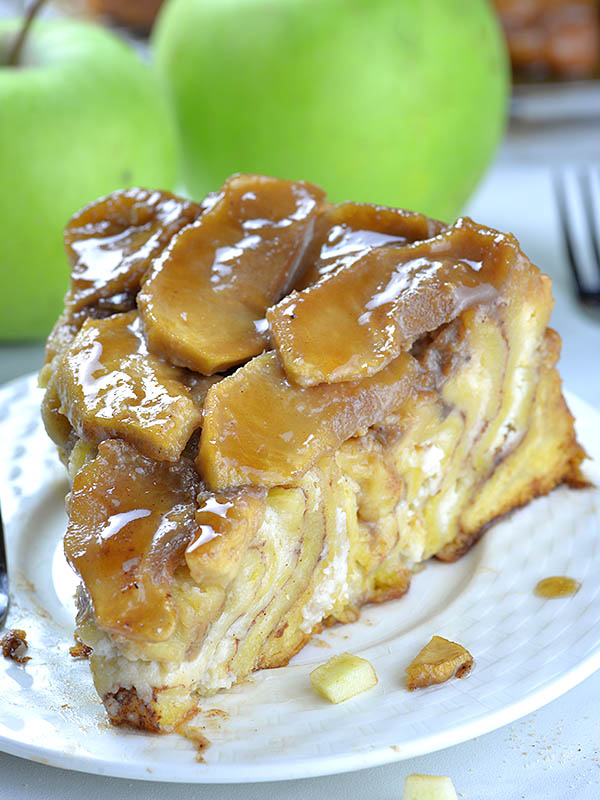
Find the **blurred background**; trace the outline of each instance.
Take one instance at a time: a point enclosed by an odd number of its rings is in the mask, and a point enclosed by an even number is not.
[[[528,256],[553,279],[555,307],[552,323],[564,340],[560,369],[566,387],[600,410],[600,1],[591,0],[203,0],[49,0],[38,9],[39,23],[17,47],[23,15],[34,5],[16,0],[0,0],[0,384],[39,369],[44,359],[44,341],[60,311],[70,277],[61,237],[67,219],[86,203],[117,188],[134,185],[175,190],[199,199],[235,171],[254,171],[321,183],[333,200],[361,200],[411,208],[449,221],[464,212],[484,224],[515,233]],[[597,721],[589,713],[590,679],[578,689],[511,728],[468,743],[418,760],[416,769],[457,775],[465,789],[484,784],[488,775],[511,775],[517,796],[597,797],[598,774]],[[79,795],[84,781],[101,795],[109,785],[106,779],[68,775],[0,754],[13,786],[42,796],[47,781],[56,796]],[[561,754],[559,794],[537,792],[546,762],[526,771],[524,736],[542,729]],[[398,796],[397,772],[391,767],[339,778],[346,794],[368,786],[370,796]],[[332,785],[322,779],[275,790],[267,796],[324,796]],[[113,781],[115,791],[139,797],[131,784]],[[565,233],[581,271],[576,281]],[[583,779],[595,785],[585,794]],[[213,795],[230,796],[228,786]],[[197,790],[183,787],[185,798]],[[380,795],[370,792],[379,781]]]
[[[421,0],[360,2],[295,0],[277,4],[255,0],[221,3],[214,0],[51,0],[41,6],[12,66],[20,22],[9,22],[39,3],[0,0],[0,234],[4,244],[0,262],[0,382],[38,368],[43,358],[43,342],[61,308],[69,277],[60,234],[66,221],[82,205],[117,188],[134,184],[176,190],[198,199],[217,188],[232,171],[251,171],[310,180],[323,186],[332,200],[352,199],[407,207],[449,220],[465,212],[487,224],[516,233],[525,251],[554,279],[557,308],[554,323],[565,340],[562,370],[568,386],[600,406],[600,388],[591,388],[586,374],[600,344],[594,313],[580,303],[567,257],[556,195],[557,180],[563,180],[591,289],[600,274],[578,183],[584,170],[595,217],[600,207],[597,166],[600,162],[600,13],[598,0]]]

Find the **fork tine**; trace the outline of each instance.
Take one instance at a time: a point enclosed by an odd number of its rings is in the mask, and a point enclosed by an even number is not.
[[[554,186],[563,238],[571,271],[574,277],[579,297],[583,300],[583,296],[584,290],[579,269],[574,247],[574,243],[571,232],[571,227],[569,223],[569,214],[567,202],[567,192],[565,175],[558,171],[554,176]]]
[[[568,260],[575,283],[580,302],[589,307],[600,307],[600,282],[597,288],[587,288],[584,281],[575,243],[575,227],[569,209],[567,180],[565,172],[556,172],[554,176],[554,192],[558,208],[560,223]],[[597,227],[594,218],[594,207],[591,180],[589,171],[582,170],[578,177],[577,187],[585,210],[585,219],[590,238],[599,276],[600,276],[600,244]]]
[[[581,170],[579,178],[586,216],[589,230],[599,278],[600,278],[600,240],[598,232],[598,227],[594,213],[595,209],[592,188],[591,170]]]
[[[0,630],[3,628],[8,611],[9,601],[9,597],[8,574],[4,534],[1,511],[0,512]]]

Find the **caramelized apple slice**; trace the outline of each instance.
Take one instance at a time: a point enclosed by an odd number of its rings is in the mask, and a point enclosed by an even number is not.
[[[100,443],[97,457],[77,472],[68,504],[69,522],[65,538],[65,550],[68,560],[80,575],[91,596],[96,621],[99,627],[109,632],[150,642],[166,641],[173,632],[177,616],[170,600],[170,580],[177,565],[182,562],[185,548],[197,533],[198,527],[194,517],[195,500],[200,484],[192,463],[184,459],[177,464],[158,463],[139,454],[134,448],[122,441],[113,440]]]
[[[443,683],[453,677],[461,678],[467,676],[473,665],[473,657],[463,646],[439,636],[433,636],[429,643],[421,650],[406,669],[407,677],[407,688],[412,691],[418,688],[423,688],[435,684]]]
[[[303,386],[352,380],[374,374],[414,342],[421,335],[450,321],[461,311],[477,303],[493,301],[520,251],[514,238],[476,225],[469,219],[461,219],[443,233],[431,239],[402,247],[390,245],[373,248],[352,264],[324,277],[316,284],[300,292],[292,292],[267,313],[272,339],[282,359],[286,373],[291,380]]]
[[[398,209],[362,203],[346,202],[323,210],[318,219],[314,238],[307,257],[307,269],[293,287],[298,290],[305,288],[342,266],[349,266],[361,258],[371,249],[389,244],[401,245],[430,238],[441,232],[446,226],[421,214]]]
[[[426,381],[419,364],[409,354],[402,354],[375,376],[351,383],[325,384],[315,387],[302,388],[288,383],[275,352],[269,352],[253,359],[230,376],[211,387],[205,401],[203,427],[196,464],[201,476],[213,491],[249,484],[270,486],[286,484],[300,476],[323,454],[334,449],[361,430],[380,422],[396,407],[404,402],[417,385],[424,386]]]
[[[264,331],[257,323],[264,318],[265,309],[282,296],[291,282],[312,235],[314,220],[324,192],[309,184],[256,176],[239,175],[231,178],[224,185],[213,207],[202,215],[195,224],[180,233],[164,256],[156,263],[138,298],[151,350],[175,363],[209,375],[242,362],[264,350],[267,342]]]
[[[100,320],[87,319],[57,367],[55,383],[61,403],[60,409],[80,436],[97,442],[107,438],[121,437],[133,444],[144,454],[159,460],[177,461],[193,431],[201,424],[201,407],[194,404],[189,390],[183,383],[184,371],[148,354],[137,311]]]
[[[153,258],[157,256],[180,229],[194,220],[202,213],[203,206],[165,192],[135,188],[116,192],[87,206],[70,220],[64,232],[65,249],[72,268],[70,292],[66,300],[71,311],[76,312],[91,304],[107,305],[114,311],[123,309],[114,306],[125,302],[137,292],[142,277]]]
[[[237,573],[239,563],[251,538],[258,529],[264,517],[267,490],[263,487],[243,487],[243,488],[215,494],[202,490],[197,497],[198,507],[195,514],[195,518],[198,525],[198,534],[186,549],[185,558],[192,576],[199,584],[216,583],[225,588]]]

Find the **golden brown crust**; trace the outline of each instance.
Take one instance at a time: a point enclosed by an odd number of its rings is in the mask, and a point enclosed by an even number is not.
[[[408,592],[412,578],[412,572],[407,569],[403,570],[398,570],[396,574],[396,579],[392,582],[381,583],[376,583],[374,587],[369,590],[365,598],[364,603],[383,603],[389,600],[398,599]]]
[[[28,644],[25,631],[21,629],[13,629],[8,631],[0,641],[0,646],[3,656],[8,659],[12,660],[19,664],[23,664],[32,659],[24,654],[28,648]]]
[[[111,723],[116,726],[125,726],[146,732],[165,733],[171,729],[165,727],[158,708],[157,699],[159,694],[165,687],[153,688],[152,699],[148,704],[140,698],[135,688],[121,688],[116,691],[105,694],[103,700],[109,714]],[[325,626],[330,627],[337,624],[347,624],[356,621],[360,614],[359,609],[355,609],[355,613],[350,613],[345,616],[330,617],[318,624],[308,633],[304,634],[299,631],[292,644],[288,641],[286,650],[272,651],[257,664],[256,669],[273,669],[286,666],[292,658],[304,648],[314,636],[320,634]],[[364,603],[380,603],[401,597],[409,590],[412,574],[409,570],[398,570],[397,583],[374,587],[364,599]],[[271,635],[273,639],[280,639],[289,624],[285,623]],[[194,705],[185,716],[183,722],[195,714],[198,708]]]
[[[285,652],[279,652],[271,653],[269,657],[259,662],[257,669],[271,669],[286,666],[293,657],[310,641],[313,636],[322,632],[324,624],[320,623],[313,628],[310,633],[304,634],[299,633],[299,638],[297,638],[292,647]],[[274,632],[273,637],[278,638],[278,632]]]
[[[82,641],[77,633],[74,634],[75,643],[69,650],[70,655],[75,659],[88,659],[93,652],[93,648],[88,646]]]
[[[529,485],[524,487],[515,500],[508,501],[502,509],[492,518],[477,530],[469,532],[461,529],[458,535],[435,555],[437,559],[446,562],[454,562],[466,554],[482,537],[491,526],[538,497],[544,496],[559,486],[565,484],[570,488],[577,489],[589,488],[592,484],[581,474],[580,467],[581,462],[586,456],[585,451],[576,443],[577,447],[568,463],[569,474],[565,476],[560,474],[549,475],[533,479]]]
[[[145,732],[156,733],[165,733],[160,724],[160,716],[154,707],[141,699],[137,693],[135,687],[127,688],[120,687],[116,692],[106,694],[102,699],[109,712],[110,723],[116,726],[125,726],[132,727]],[[153,689],[153,701],[156,700],[157,690]]]

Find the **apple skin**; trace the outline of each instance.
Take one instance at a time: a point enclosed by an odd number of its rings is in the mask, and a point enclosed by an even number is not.
[[[0,231],[2,246],[0,258],[0,340],[32,339],[47,336],[60,311],[70,275],[62,241],[62,231],[70,216],[87,203],[118,188],[136,185],[171,188],[177,179],[177,143],[175,125],[166,99],[153,73],[124,42],[100,27],[62,20],[35,24],[26,41],[21,67],[0,66]],[[6,63],[8,31],[15,32],[20,22],[0,22],[0,63]]]
[[[494,153],[505,126],[510,73],[502,33],[487,0],[225,0],[171,0],[163,8],[153,33],[156,61],[170,88],[183,143],[184,179],[193,196],[200,197],[219,186],[231,172],[259,172],[286,178],[309,180],[322,186],[333,201],[357,200],[411,208],[442,219],[452,219],[459,212]]]

